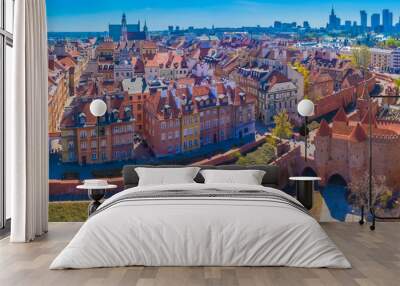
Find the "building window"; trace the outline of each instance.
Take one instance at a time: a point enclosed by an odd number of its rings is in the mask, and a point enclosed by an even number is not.
[[[97,160],[97,153],[96,152],[92,152],[92,160],[95,161]]]
[[[81,149],[84,150],[87,148],[87,144],[86,141],[82,141],[81,144]]]

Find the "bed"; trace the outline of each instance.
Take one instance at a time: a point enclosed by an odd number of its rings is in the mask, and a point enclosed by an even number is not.
[[[272,266],[350,268],[350,264],[343,254],[330,239],[318,223],[296,199],[277,189],[279,180],[279,170],[272,166],[253,166],[249,168],[233,166],[202,166],[201,169],[237,169],[241,170],[260,169],[266,172],[261,185],[205,183],[200,172],[195,178],[193,183],[138,186],[139,178],[135,171],[137,166],[125,166],[123,170],[125,190],[106,200],[84,224],[72,240],[50,265],[50,269],[110,267],[141,265],[148,266]]]

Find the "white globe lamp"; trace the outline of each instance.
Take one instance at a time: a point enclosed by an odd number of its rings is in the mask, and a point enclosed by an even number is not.
[[[302,99],[298,104],[297,109],[299,114],[304,117],[309,117],[313,115],[314,113],[314,103],[310,100],[306,99]]]
[[[305,99],[303,99],[298,103],[297,110],[300,115],[304,117],[305,117],[305,142],[305,161],[307,162],[308,141],[308,117],[314,115],[314,104],[311,100]]]
[[[92,101],[90,105],[90,112],[96,117],[100,117],[104,115],[105,114],[107,110],[107,106],[105,102],[103,100],[99,99],[96,99]]]

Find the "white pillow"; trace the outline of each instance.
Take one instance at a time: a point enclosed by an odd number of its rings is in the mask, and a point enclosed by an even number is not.
[[[213,183],[239,184],[257,185],[261,185],[264,176],[266,172],[261,170],[217,170],[211,169],[209,170],[203,170],[200,172],[204,178],[206,184]]]
[[[138,175],[139,179],[138,186],[159,185],[172,184],[176,184],[195,183],[194,180],[200,169],[199,167],[193,167],[171,168],[154,168],[138,167],[134,169]]]

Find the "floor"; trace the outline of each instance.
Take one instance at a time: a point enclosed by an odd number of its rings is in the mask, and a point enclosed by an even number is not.
[[[8,237],[0,241],[0,285],[5,286],[27,285],[32,286],[38,285],[42,286],[47,285],[57,286],[66,285],[70,286],[105,285],[167,286],[194,285],[204,286],[221,285],[232,286],[239,285],[243,286],[280,285],[347,285],[380,285],[385,286],[400,285],[400,222],[377,223],[377,230],[373,232],[369,231],[368,226],[360,226],[355,223],[323,223],[323,227],[354,266],[349,270],[327,269],[308,269],[276,267],[134,267],[102,269],[50,271],[48,267],[53,258],[59,253],[80,227],[82,223],[50,223],[49,234],[29,244],[9,244]]]

